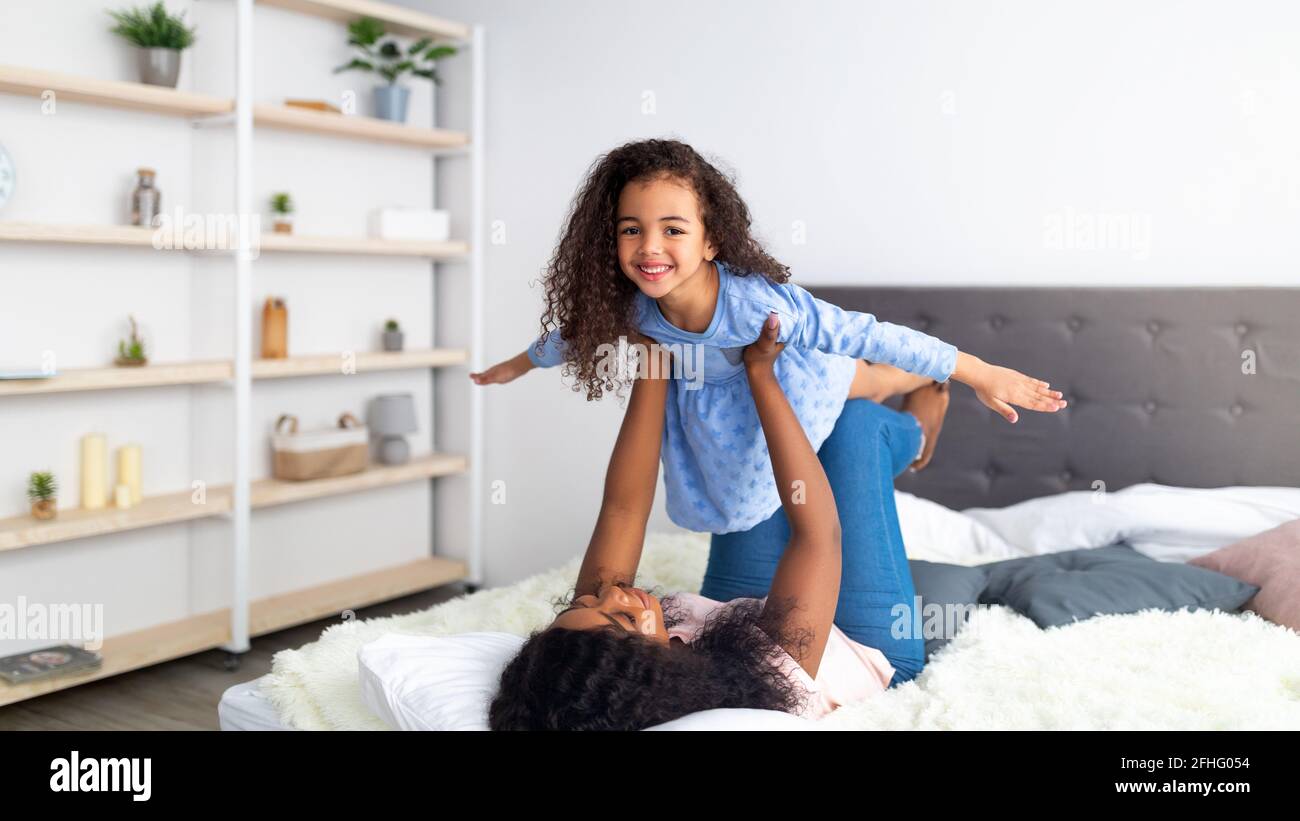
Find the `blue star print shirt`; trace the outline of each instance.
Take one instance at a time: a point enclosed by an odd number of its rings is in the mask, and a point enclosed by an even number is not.
[[[890,364],[906,371],[946,382],[956,366],[956,347],[908,327],[878,321],[873,315],[839,308],[790,283],[776,285],[759,273],[737,277],[722,261],[716,261],[720,280],[718,297],[711,323],[703,333],[686,332],[667,322],[654,299],[637,292],[638,330],[663,345],[681,345],[672,352],[681,363],[669,387],[662,452],[667,511],[673,522],[687,529],[720,534],[747,530],[771,517],[781,505],[765,440],[743,366],[742,350],[756,339],[770,311],[775,311],[780,319],[779,341],[786,344],[773,369],[814,450],[818,450],[831,432],[847,398],[858,359]],[[564,343],[557,330],[549,332],[527,350],[533,364],[548,368],[564,361]]]

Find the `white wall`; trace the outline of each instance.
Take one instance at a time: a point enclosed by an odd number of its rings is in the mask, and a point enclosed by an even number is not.
[[[574,190],[595,156],[629,139],[675,135],[734,168],[760,234],[803,284],[1295,284],[1300,209],[1299,10],[1288,2],[1143,2],[1028,0],[996,2],[826,2],[798,5],[770,0],[640,3],[617,0],[404,0],[402,4],[487,27],[487,219],[504,227],[506,242],[487,246],[487,361],[513,356],[534,336],[542,298],[536,287]],[[556,564],[584,548],[598,509],[603,473],[622,413],[616,402],[586,403],[551,371],[486,391],[486,482],[505,481],[506,504],[485,506],[486,582],[500,585]],[[149,316],[162,353],[184,359],[212,336],[195,330],[220,268],[141,255],[0,248],[0,358],[28,358],[48,322],[69,366],[99,354],[116,333],[103,319],[133,310]],[[157,164],[166,194],[200,196],[222,185],[220,160],[186,180],[193,151],[217,158],[221,136],[193,136],[176,120],[102,111],[68,115],[73,128],[37,136],[26,100],[0,95],[0,143],[59,164],[39,180],[22,161],[19,197],[0,219],[110,220],[137,164]],[[39,462],[74,477],[78,413],[101,408],[116,430],[179,455],[145,476],[168,490],[194,470],[182,460],[202,427],[227,424],[203,389],[0,404],[0,515],[21,508],[21,478]],[[261,593],[295,574],[346,572],[357,550],[420,551],[427,492],[402,487],[359,498],[345,511],[328,502],[255,519],[255,561]],[[344,230],[373,203],[374,191],[426,191],[431,179],[396,149],[369,147],[363,158],[301,136],[259,136],[258,180],[330,201],[330,209],[303,213],[299,229]],[[175,593],[175,578],[216,574],[220,543],[212,522],[193,526],[192,555],[167,575],[172,527],[0,557],[2,578],[82,578],[93,556],[109,579],[125,578],[147,565],[151,576],[132,583],[181,611],[209,595]],[[0,5],[0,61],[125,77],[133,72],[124,50],[102,34],[101,2],[24,0]],[[338,309],[338,324],[295,321],[296,344],[331,349],[363,340],[358,313],[386,313],[394,298],[422,304],[421,273],[400,267],[368,280],[351,279],[348,262],[281,263],[254,287],[258,294],[288,290],[292,304]],[[283,82],[265,95],[328,96],[347,86],[327,71],[342,55],[337,27],[294,18],[294,36],[275,29],[278,11],[259,9],[258,73]],[[464,271],[449,265],[436,278],[439,334],[453,340],[465,321],[455,308],[466,286]],[[461,369],[437,375],[438,440],[454,441],[464,429],[454,410],[467,389]],[[182,82],[220,92],[229,50],[215,37]],[[467,60],[447,62],[439,120],[460,127]],[[453,514],[463,510],[463,486],[450,481],[436,498],[439,545],[456,553]],[[353,401],[354,388],[322,386],[259,398],[257,414],[331,390],[336,404]],[[446,179],[434,181],[441,199],[463,194],[463,168],[444,160]],[[229,3],[193,3],[194,16],[213,28],[228,18]],[[1099,221],[1130,232],[1092,243],[1085,230]],[[124,598],[122,624],[159,619]],[[194,407],[195,423],[173,423],[175,405]],[[377,537],[365,538],[375,517],[390,523]],[[661,495],[651,527],[666,527]],[[196,442],[195,458],[218,460]],[[362,280],[386,290],[355,289]]]
[[[569,201],[586,168],[599,154],[629,139],[673,135],[734,167],[757,229],[802,284],[1108,285],[1297,284],[1300,280],[1300,107],[1300,8],[1285,2],[1054,0],[787,3],[765,0],[641,3],[613,0],[536,3],[529,0],[404,1],[408,5],[488,26],[488,218],[505,224],[507,243],[488,247],[487,357],[492,362],[519,352],[536,331],[542,294],[529,286],[547,262]],[[603,473],[622,413],[613,401],[588,404],[549,371],[488,391],[486,478],[506,480],[507,505],[485,507],[488,580],[502,584],[556,563],[584,548],[598,507]],[[641,113],[645,92],[654,94],[655,114]],[[666,526],[661,493],[653,526]],[[1114,232],[1089,241],[1089,225]],[[806,229],[806,243],[794,243],[797,221]]]

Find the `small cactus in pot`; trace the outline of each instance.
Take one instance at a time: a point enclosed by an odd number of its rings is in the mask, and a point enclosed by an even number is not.
[[[27,494],[31,504],[32,516],[40,520],[48,520],[54,518],[57,512],[57,483],[51,471],[40,471],[30,473],[28,484]]]
[[[404,335],[397,320],[395,319],[388,319],[385,324],[383,335],[383,350],[388,351],[396,352],[403,350],[404,342]]]

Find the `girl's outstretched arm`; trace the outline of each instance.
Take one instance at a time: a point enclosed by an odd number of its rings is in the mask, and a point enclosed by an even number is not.
[[[912,373],[924,375],[941,382],[951,378],[973,387],[981,402],[1011,422],[1019,419],[1012,405],[1040,412],[1054,412],[1065,407],[1061,392],[1051,390],[1048,383],[1008,368],[991,365],[939,339],[906,326],[880,321],[872,314],[844,309],[818,298],[796,285],[786,283],[779,291],[787,302],[787,308],[796,322],[796,327],[790,329],[789,342],[800,347],[890,364]]]
[[[777,342],[780,321],[772,313],[758,341],[745,349],[745,364],[751,390],[766,440],[778,491],[791,529],[791,538],[780,559],[768,595],[768,607],[777,607],[786,614],[779,634],[788,639],[783,648],[815,679],[834,619],[840,586],[841,568],[841,535],[837,508],[829,482],[821,464],[775,376],[772,365],[783,346]]]
[[[644,541],[646,524],[652,507],[659,472],[660,452],[664,429],[666,399],[671,375],[670,358],[667,352],[643,337],[637,341],[647,345],[650,355],[645,375],[634,380],[631,396],[607,470],[601,510],[578,576],[574,597],[598,593],[605,585],[634,582]]]

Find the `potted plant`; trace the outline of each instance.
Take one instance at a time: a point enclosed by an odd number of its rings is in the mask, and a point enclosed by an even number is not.
[[[138,61],[142,83],[175,88],[179,78],[181,52],[195,43],[195,28],[185,26],[184,13],[173,16],[168,13],[162,0],[158,0],[151,6],[108,12],[118,24],[110,30],[139,48]]]
[[[383,23],[370,18],[360,18],[349,25],[349,44],[360,52],[350,62],[335,69],[335,73],[353,70],[377,73],[387,81],[387,85],[374,87],[374,95],[376,116],[387,121],[406,122],[409,88],[399,85],[399,80],[407,73],[441,83],[436,71],[436,60],[457,54],[457,48],[447,45],[434,45],[431,38],[423,38],[403,50],[396,40],[390,39],[380,42],[385,34]]]
[[[286,192],[280,192],[272,195],[270,203],[274,215],[273,228],[275,233],[292,233],[292,220],[291,215],[294,209],[290,194]]]
[[[404,335],[400,328],[399,323],[394,319],[388,319],[385,324],[383,335],[383,349],[386,351],[402,351],[404,343]]]
[[[144,340],[139,336],[137,324],[133,316],[129,316],[131,327],[131,335],[129,340],[119,340],[119,354],[114,363],[120,366],[142,366],[147,364],[147,359]]]
[[[47,520],[54,518],[57,512],[57,484],[53,474],[49,471],[31,472],[29,479],[27,492],[31,505],[32,514],[36,519]]]

